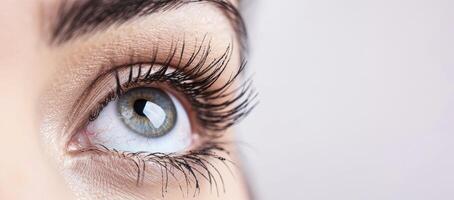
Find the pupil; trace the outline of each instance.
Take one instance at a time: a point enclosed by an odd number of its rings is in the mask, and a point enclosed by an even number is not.
[[[145,106],[147,102],[147,100],[143,99],[139,99],[134,102],[134,111],[139,115],[145,117],[145,114],[143,112]]]

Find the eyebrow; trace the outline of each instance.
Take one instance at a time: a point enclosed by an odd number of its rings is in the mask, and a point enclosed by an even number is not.
[[[176,9],[190,3],[204,2],[211,3],[222,11],[222,12],[229,20],[242,46],[244,47],[247,35],[245,25],[242,17],[238,9],[230,2],[226,0],[106,0],[77,0],[71,1],[65,0],[60,3],[57,9],[57,13],[55,21],[51,26],[51,35],[50,42],[54,44],[61,44],[80,36],[98,31],[104,30],[113,25],[120,25],[132,20],[152,14]]]

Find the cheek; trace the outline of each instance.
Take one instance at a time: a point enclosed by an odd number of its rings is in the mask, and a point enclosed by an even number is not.
[[[109,148],[124,151],[134,152],[141,151],[153,152],[170,153],[179,152],[184,150],[192,144],[192,135],[193,135],[189,119],[184,108],[183,108],[181,104],[176,104],[177,119],[174,127],[168,134],[155,138],[148,138],[136,133],[126,126],[117,110],[116,101],[109,103],[101,112],[96,120],[90,123],[82,134],[85,134],[91,144],[101,144]]]

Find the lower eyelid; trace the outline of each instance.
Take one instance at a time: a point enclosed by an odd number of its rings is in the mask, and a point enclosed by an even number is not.
[[[206,189],[219,194],[225,192],[224,176],[235,176],[232,171],[235,166],[233,162],[229,160],[229,154],[225,149],[228,147],[221,143],[212,142],[201,148],[200,150],[185,154],[179,155],[155,153],[156,154],[144,153],[140,154],[134,153],[119,152],[114,150],[99,148],[87,149],[84,153],[77,156],[70,167],[73,175],[77,175],[84,184],[95,185],[101,188],[97,189],[111,190],[117,187],[119,191],[123,191],[127,190],[134,191],[134,195],[152,195],[153,197],[174,195],[177,194],[181,196],[180,192],[189,197],[200,192],[209,192]],[[145,190],[143,194],[136,193],[141,189]]]

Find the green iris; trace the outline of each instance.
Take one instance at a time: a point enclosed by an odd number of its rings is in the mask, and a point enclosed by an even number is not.
[[[168,133],[173,128],[176,123],[177,115],[175,106],[170,96],[162,90],[154,88],[139,87],[141,88],[135,88],[128,91],[118,99],[118,111],[124,123],[135,132],[146,137],[150,137],[153,138],[162,136]]]

